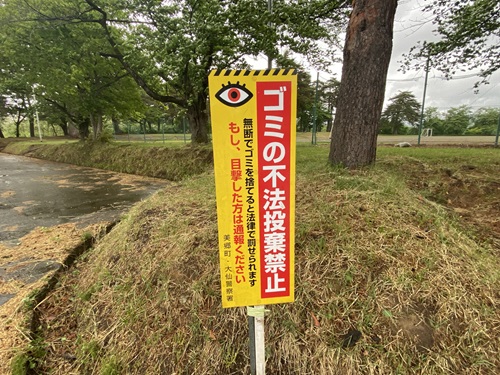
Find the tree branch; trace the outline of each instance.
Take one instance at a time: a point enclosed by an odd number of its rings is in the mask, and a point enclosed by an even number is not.
[[[48,97],[43,97],[43,99],[56,107],[62,112],[67,115],[72,122],[76,123],[76,119],[77,120],[75,116],[67,110],[66,106],[60,104],[54,100],[47,98]]]
[[[118,60],[124,68],[136,82],[146,93],[147,95],[156,100],[165,103],[173,103],[183,107],[187,107],[187,101],[179,98],[167,95],[163,95],[152,89],[137,71],[131,67],[120,50],[117,43],[113,37],[108,26],[108,22],[107,13],[99,7],[91,0],[85,0],[88,5],[94,10],[101,14],[101,18],[95,21],[101,25],[105,33],[106,38],[111,46],[114,52],[113,54],[109,54],[101,53],[101,56],[114,58]]]

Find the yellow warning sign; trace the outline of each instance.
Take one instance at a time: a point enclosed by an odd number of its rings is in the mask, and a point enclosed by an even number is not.
[[[286,69],[264,70],[224,70],[212,71],[209,77],[210,103],[215,170],[220,259],[221,287],[223,307],[248,306],[290,302],[294,301],[294,226],[295,204],[295,148],[296,100],[297,77],[294,70]]]

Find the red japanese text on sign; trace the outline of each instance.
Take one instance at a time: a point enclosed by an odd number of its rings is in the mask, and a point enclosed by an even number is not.
[[[260,261],[262,266],[260,271],[261,283],[261,297],[266,298],[277,297],[290,295],[290,279],[291,275],[290,262],[290,199],[290,151],[291,103],[291,82],[257,82],[257,89],[258,153],[259,175],[260,227],[261,241]]]

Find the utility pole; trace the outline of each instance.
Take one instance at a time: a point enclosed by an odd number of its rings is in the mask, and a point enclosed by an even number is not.
[[[420,121],[418,131],[418,145],[420,146],[421,141],[421,137],[423,122],[424,111],[426,94],[428,78],[430,60],[430,56],[428,55],[426,63],[425,74],[424,90],[423,95],[421,110]]]

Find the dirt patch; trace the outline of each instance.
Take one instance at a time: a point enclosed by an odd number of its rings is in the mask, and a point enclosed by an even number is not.
[[[431,349],[434,343],[433,333],[433,329],[421,318],[414,313],[407,313],[399,318],[396,323],[396,328],[398,331],[402,331],[403,335],[414,343],[419,351],[423,352],[427,351]]]
[[[19,246],[10,247],[0,244],[0,374],[10,373],[10,362],[18,350],[29,343],[29,339],[24,333],[26,326],[26,318],[23,307],[30,299],[34,292],[43,287],[54,272],[59,269],[72,250],[80,244],[84,238],[97,235],[108,223],[104,222],[80,229],[74,224],[64,224],[49,228],[38,227],[20,240]]]
[[[434,166],[415,161],[405,163],[405,174],[408,178],[408,184],[412,189],[421,193],[427,198],[448,208],[454,212],[465,225],[472,225],[476,233],[478,241],[491,243],[496,248],[500,250],[500,165],[482,166],[467,164],[461,164],[451,167]]]

